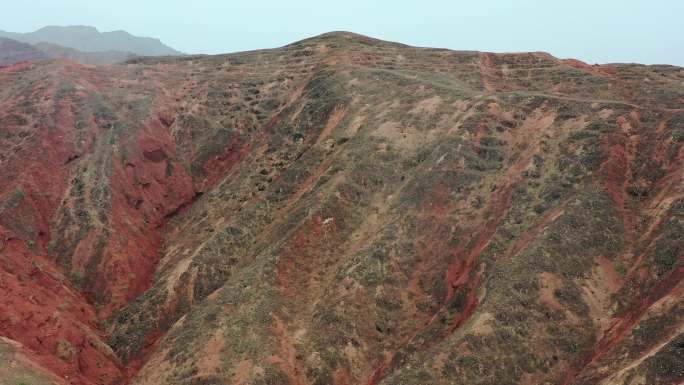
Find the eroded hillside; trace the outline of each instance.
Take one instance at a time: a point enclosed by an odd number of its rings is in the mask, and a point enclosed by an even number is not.
[[[22,374],[58,384],[288,384],[295,385],[350,384],[680,384],[684,379],[684,69],[670,66],[611,65],[591,66],[542,53],[496,54],[415,48],[347,33],[331,33],[276,49],[219,56],[137,60],[124,65],[93,67],[61,61],[0,67],[0,337],[0,356],[12,354]],[[22,383],[16,373],[0,369],[0,382]]]

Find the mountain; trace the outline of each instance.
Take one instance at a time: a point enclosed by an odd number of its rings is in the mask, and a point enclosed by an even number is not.
[[[160,40],[151,38],[134,36],[124,31],[100,32],[95,27],[83,26],[48,26],[29,33],[17,33],[0,31],[0,37],[11,39],[31,44],[42,43],[49,43],[86,52],[95,52],[112,51],[127,52],[142,56],[154,56],[181,55],[181,53],[163,44]]]
[[[122,63],[133,59],[136,55],[126,52],[114,51],[92,52],[84,52],[71,48],[63,47],[55,44],[43,43],[29,44],[10,39],[0,38],[0,66],[5,66],[23,62],[38,62],[53,59],[68,59],[83,64],[98,65]]]
[[[124,62],[137,56],[129,52],[117,51],[83,52],[72,48],[63,47],[55,44],[47,43],[37,43],[33,45],[50,58],[55,59],[67,59],[75,61],[82,64],[95,65],[115,64]]]
[[[0,357],[13,357],[37,383],[90,385],[303,384],[457,384],[670,385],[684,382],[684,68],[628,64],[590,65],[541,53],[500,54],[411,47],[338,31],[279,48],[218,56],[136,59],[123,66],[84,66],[64,60],[0,67],[0,311]],[[0,368],[0,383],[16,385],[31,382]]]
[[[0,38],[0,67],[2,66],[11,65],[19,62],[28,61],[39,61],[48,59],[47,55],[43,52],[29,44],[23,43],[10,39]]]

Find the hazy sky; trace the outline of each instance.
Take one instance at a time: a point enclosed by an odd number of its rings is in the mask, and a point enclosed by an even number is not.
[[[167,44],[186,53],[221,53],[280,46],[307,37],[334,30],[345,30],[412,45],[498,52],[531,51],[546,51],[562,58],[574,57],[591,63],[621,62],[660,63],[684,65],[684,0],[421,0],[414,1],[390,0],[252,0],[248,1],[216,0],[0,0],[0,29],[16,32],[28,32],[46,25],[92,25],[103,31],[122,29],[137,35],[157,37]]]

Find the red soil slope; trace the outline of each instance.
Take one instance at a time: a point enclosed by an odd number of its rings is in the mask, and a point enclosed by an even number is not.
[[[684,380],[680,348],[683,329],[684,134],[683,69],[629,65],[591,66],[575,61],[560,61],[546,54],[497,54],[421,49],[335,32],[278,49],[215,57],[141,60],[120,66],[94,67],[61,61],[0,67],[0,336],[22,366],[42,380],[62,384],[401,384],[405,383],[522,384],[675,384]],[[0,372],[0,381],[15,381],[15,372]]]

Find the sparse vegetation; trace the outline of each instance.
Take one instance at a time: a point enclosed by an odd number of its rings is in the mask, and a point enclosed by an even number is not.
[[[144,58],[105,68],[46,62],[18,72],[0,71],[1,126],[0,139],[0,292],[8,298],[0,303],[0,335],[10,335],[46,359],[42,364],[61,375],[84,372],[84,383],[117,385],[130,376],[140,384],[328,384],[332,383],[505,385],[525,382],[560,383],[574,374],[573,384],[594,384],[627,367],[630,376],[668,385],[681,380],[681,335],[653,350],[673,335],[683,316],[673,288],[682,280],[682,184],[675,183],[681,164],[680,72],[641,66],[584,66],[542,54],[495,54],[414,48],[346,33],[332,33],[277,49],[208,57]],[[11,381],[43,385],[27,375]]]

